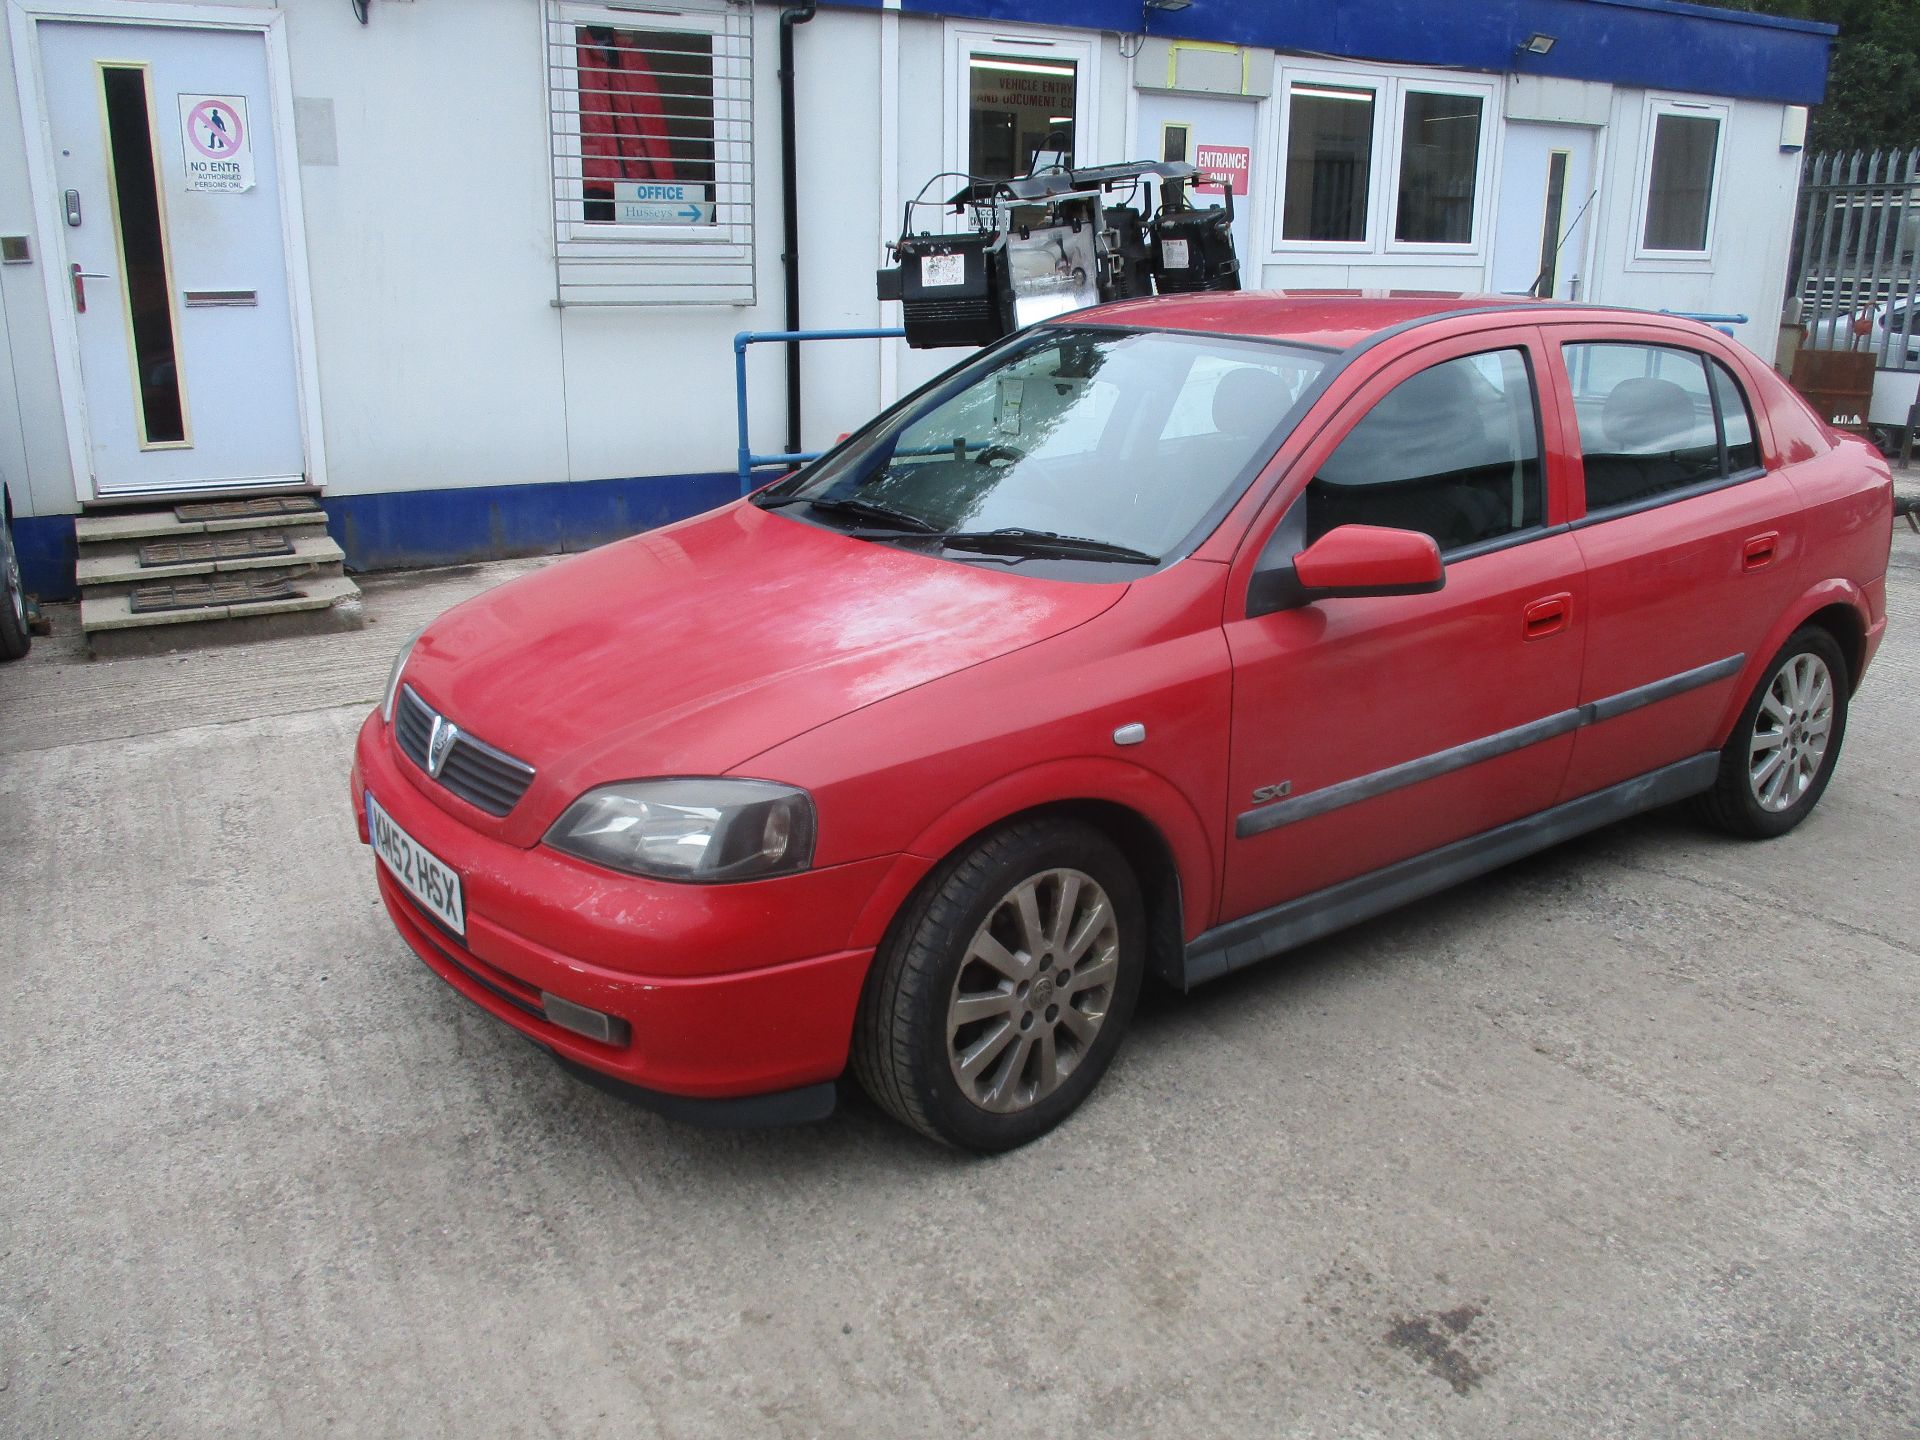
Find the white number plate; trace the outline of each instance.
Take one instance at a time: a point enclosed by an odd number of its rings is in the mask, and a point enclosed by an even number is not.
[[[416,842],[382,810],[369,790],[365,795],[368,828],[375,854],[404,889],[420,904],[455,933],[464,936],[464,905],[460,879],[456,872]]]

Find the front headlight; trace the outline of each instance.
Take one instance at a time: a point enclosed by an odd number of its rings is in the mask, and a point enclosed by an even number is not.
[[[805,791],[774,782],[721,778],[691,778],[624,782],[594,789],[573,803],[546,834],[545,844],[586,861],[631,874],[676,881],[717,882],[762,878],[806,869],[811,861],[816,830],[814,806]]]
[[[415,645],[426,627],[422,627],[404,642],[394,660],[388,678],[381,709],[383,721],[391,726],[395,702],[405,667]]]

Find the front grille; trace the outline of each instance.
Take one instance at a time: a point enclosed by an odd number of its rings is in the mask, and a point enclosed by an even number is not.
[[[396,704],[393,729],[398,746],[409,759],[460,798],[490,814],[501,817],[509,813],[526,791],[535,776],[533,768],[459,729],[444,753],[436,776],[429,756],[436,727],[449,724],[408,686],[403,686]]]

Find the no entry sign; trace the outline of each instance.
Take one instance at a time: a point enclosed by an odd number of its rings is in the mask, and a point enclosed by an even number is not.
[[[188,191],[240,193],[253,188],[255,182],[251,131],[244,97],[182,94],[178,97],[182,127],[184,172]]]
[[[1204,172],[1230,175],[1232,193],[1237,196],[1247,195],[1250,167],[1250,148],[1237,146],[1214,146],[1201,144],[1196,147],[1195,165]]]

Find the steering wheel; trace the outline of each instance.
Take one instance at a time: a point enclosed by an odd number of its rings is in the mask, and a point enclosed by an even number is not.
[[[1026,452],[1018,448],[1007,444],[995,443],[985,447],[971,457],[976,464],[990,465],[1001,464],[1011,464],[1026,458]]]

